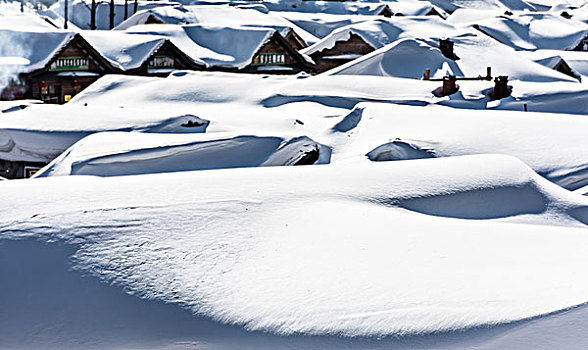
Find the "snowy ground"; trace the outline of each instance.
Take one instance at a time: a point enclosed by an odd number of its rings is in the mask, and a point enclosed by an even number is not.
[[[428,40],[403,39],[322,75],[279,76],[177,71],[166,78],[106,75],[63,106],[45,105],[30,101],[0,102],[0,160],[51,162],[32,179],[0,181],[0,333],[0,349],[282,349],[576,349],[588,346],[588,279],[584,270],[588,263],[588,142],[588,86],[585,79],[574,79],[540,65],[509,48],[480,37],[456,39],[456,52],[464,57],[459,61],[446,60]],[[493,81],[459,81],[460,91],[444,98],[432,94],[442,83],[417,79],[427,66],[436,78],[448,73],[471,75],[486,73],[480,57],[491,57],[494,76],[508,73],[513,95],[495,102],[488,96]],[[548,7],[543,0],[476,1],[488,13]],[[358,20],[333,15],[314,20],[306,26]],[[464,6],[468,1],[431,1],[449,12]],[[457,10],[454,23],[464,22],[462,10]],[[301,24],[307,16],[292,14]],[[395,66],[402,59],[404,70]]]

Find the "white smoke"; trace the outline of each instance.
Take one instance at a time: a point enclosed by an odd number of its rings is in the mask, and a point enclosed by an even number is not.
[[[15,31],[10,33],[4,33],[0,34],[0,96],[7,87],[14,85],[20,85],[19,73],[23,72],[30,63],[28,58],[30,55],[30,47],[25,44],[25,36]],[[0,25],[7,22],[10,23],[20,16],[25,20],[25,16],[20,11],[20,3],[14,2],[0,3]],[[1,29],[11,29],[9,26]],[[10,16],[12,21],[7,20]]]

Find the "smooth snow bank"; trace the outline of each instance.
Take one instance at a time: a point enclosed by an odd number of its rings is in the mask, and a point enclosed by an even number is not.
[[[520,56],[511,48],[498,43],[490,38],[477,36],[477,37],[454,38],[454,52],[460,59],[454,61],[443,56],[438,48],[438,43],[408,38],[399,40],[369,54],[324,73],[331,75],[343,74],[348,75],[369,75],[392,76],[406,78],[422,78],[426,68],[430,69],[431,77],[439,79],[447,75],[454,75],[460,78],[464,77],[471,78],[486,76],[486,67],[491,67],[493,76],[506,75],[511,80],[517,80],[541,82],[558,81],[576,81],[575,79]]]
[[[573,19],[566,19],[558,14],[548,13],[519,13],[508,16],[504,15],[480,21],[476,23],[479,29],[501,42],[518,50],[534,50],[541,49],[570,50],[575,48],[588,34],[588,24]]]
[[[126,292],[149,299],[175,303],[222,322],[280,334],[395,335],[449,331],[534,317],[586,302],[588,280],[582,278],[588,244],[585,226],[588,199],[563,190],[540,178],[521,162],[508,156],[482,155],[476,156],[375,163],[366,161],[316,167],[268,167],[105,178],[89,177],[68,177],[1,182],[0,191],[14,200],[1,204],[0,237],[11,240],[32,237],[76,245],[75,268],[125,288]],[[459,220],[419,214],[401,208],[434,215],[476,218],[502,217],[501,221]],[[443,209],[443,213],[430,213],[431,208]]]
[[[288,139],[272,136],[240,136],[216,134],[186,134],[182,135],[143,133],[114,132],[93,134],[81,140],[36,174],[35,177],[78,175],[112,176],[213,169],[244,167],[292,165],[299,163],[303,157],[317,156],[310,161],[305,164],[328,163],[330,159],[330,149],[305,137]]]

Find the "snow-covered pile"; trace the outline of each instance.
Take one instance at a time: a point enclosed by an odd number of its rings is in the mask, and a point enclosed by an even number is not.
[[[246,328],[284,334],[403,335],[457,330],[533,317],[585,303],[588,283],[582,276],[588,243],[583,226],[588,208],[587,198],[566,192],[535,175],[524,163],[507,156],[482,155],[478,156],[379,163],[365,162],[313,167],[232,169],[102,179],[93,177],[43,179],[0,183],[1,192],[14,200],[1,204],[0,234],[5,239],[35,238],[74,244],[75,268],[121,286],[134,295],[183,305],[198,314]],[[497,221],[458,220],[446,216],[472,219],[503,218]]]

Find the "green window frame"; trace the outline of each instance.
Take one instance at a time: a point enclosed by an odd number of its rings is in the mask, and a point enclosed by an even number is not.
[[[261,53],[254,57],[252,64],[253,66],[276,65],[284,65],[285,63],[285,54],[283,53]]]
[[[165,55],[159,55],[155,56],[150,60],[148,64],[148,68],[173,68],[174,66],[174,58],[173,56]]]
[[[80,70],[89,70],[89,61],[88,57],[58,57],[51,65],[49,70],[52,71]]]

